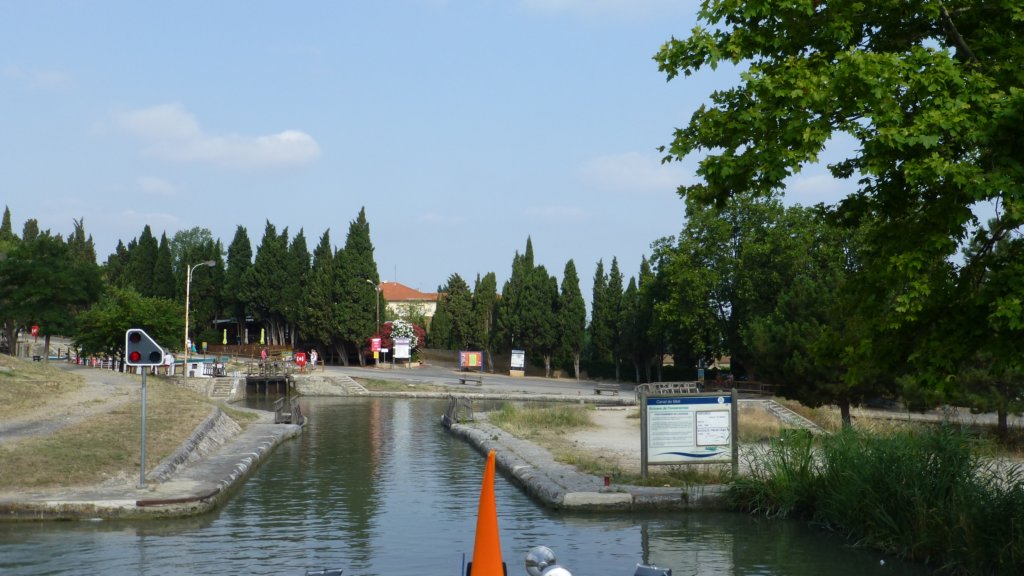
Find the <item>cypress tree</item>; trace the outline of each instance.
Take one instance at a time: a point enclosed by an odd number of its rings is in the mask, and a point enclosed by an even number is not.
[[[365,364],[365,351],[368,346],[368,338],[377,331],[377,288],[380,283],[376,265],[373,254],[374,250],[370,234],[370,227],[365,214],[365,208],[361,208],[356,220],[351,222],[344,247],[337,256],[339,265],[338,276],[338,299],[335,309],[339,340],[338,344],[343,348],[347,346],[357,350],[360,364]],[[348,357],[346,349],[338,349],[343,361],[347,365]]]
[[[617,258],[613,257],[609,273],[605,296],[608,309],[608,318],[610,330],[610,349],[615,368],[615,381],[621,380],[620,375],[622,328],[621,323],[621,311],[623,292],[623,278],[617,262]]]
[[[313,253],[313,260],[304,292],[302,322],[304,335],[314,341],[325,350],[332,345],[335,335],[334,304],[336,300],[335,293],[337,272],[334,257],[334,250],[330,243],[329,229],[323,233]]]
[[[565,265],[559,302],[559,308],[558,323],[560,335],[559,345],[563,353],[571,358],[575,375],[578,381],[580,377],[580,357],[585,343],[586,331],[586,305],[579,287],[579,279],[574,262],[571,258]]]
[[[173,270],[171,252],[169,242],[165,233],[161,237],[154,265],[153,280],[153,297],[173,299],[175,295],[176,279]]]
[[[278,295],[287,290],[286,286],[289,281],[286,263],[288,246],[286,229],[281,235],[277,234],[275,227],[268,219],[263,237],[256,253],[253,265],[246,275],[244,282],[246,296],[250,303],[252,311],[262,324],[267,333],[267,343],[283,343],[283,319]]]
[[[245,329],[247,313],[247,302],[244,281],[252,266],[252,252],[251,243],[245,227],[239,225],[236,229],[233,239],[227,250],[227,267],[225,271],[222,298],[226,313],[235,319],[240,342],[245,337],[244,343],[249,343],[248,334]]]
[[[611,360],[611,323],[610,316],[611,312],[607,294],[607,288],[608,278],[604,272],[603,260],[599,260],[595,271],[592,290],[591,313],[591,321],[589,329],[590,343],[590,360],[598,366],[605,364]]]
[[[144,297],[154,297],[154,273],[158,249],[158,244],[148,224],[146,224],[134,247],[130,250],[126,281],[128,285],[134,287],[137,292]]]
[[[469,349],[473,341],[473,331],[474,319],[472,309],[472,295],[468,285],[460,275],[456,273],[451,275],[445,288],[443,297],[445,301],[448,320],[450,326],[449,335],[451,345],[455,348],[461,350]]]
[[[9,207],[5,206],[5,210],[1,221],[0,222],[0,247],[4,244],[13,242],[17,240],[17,236],[13,232],[11,217]]]
[[[285,264],[291,281],[286,285],[287,289],[281,296],[283,317],[290,328],[291,344],[295,345],[303,314],[303,295],[305,291],[310,271],[310,256],[303,230],[300,228],[289,247],[287,260]]]
[[[443,350],[449,350],[453,349],[451,334],[451,319],[448,310],[448,306],[446,294],[447,286],[439,286],[437,290],[438,296],[437,304],[434,315],[430,324],[430,330],[428,338],[432,348]]]
[[[493,336],[497,306],[497,291],[496,276],[494,272],[488,272],[482,278],[478,277],[475,283],[473,297],[473,314],[475,321],[474,335],[475,345],[485,352],[486,359],[492,372],[494,370],[492,354],[493,346]]]

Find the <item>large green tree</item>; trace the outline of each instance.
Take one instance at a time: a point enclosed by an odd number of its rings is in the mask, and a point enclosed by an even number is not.
[[[53,235],[48,231],[37,232],[31,239],[18,242],[0,258],[0,318],[7,330],[7,339],[13,346],[17,330],[37,324],[44,339],[44,346],[48,348],[50,335],[71,334],[78,313],[96,301],[102,289],[101,275],[95,261],[89,262],[78,257],[59,235]]]
[[[710,151],[699,162],[697,183],[679,188],[681,193],[699,204],[723,207],[737,194],[774,195],[784,190],[787,179],[818,158],[838,138],[853,139],[853,147],[828,167],[835,178],[857,180],[857,190],[839,204],[839,222],[866,231],[859,272],[850,289],[873,306],[855,309],[867,338],[901,342],[906,331],[935,336],[940,309],[954,315],[954,339],[919,339],[897,354],[912,361],[913,370],[901,375],[904,382],[937,390],[958,377],[964,364],[992,357],[992,350],[1009,350],[1024,338],[1024,284],[1016,281],[1020,261],[1024,212],[1024,13],[1018,0],[880,0],[872,3],[762,0],[709,0],[702,3],[698,25],[687,38],[669,40],[654,58],[670,79],[727,62],[744,68],[739,85],[710,94],[710,103],[698,109],[665,150],[667,159],[682,159],[697,151]],[[866,338],[844,347],[857,351],[847,368],[849,373],[872,370],[868,360],[879,350]],[[991,207],[996,216],[984,222],[976,216],[979,206]]]
[[[131,328],[142,328],[162,346],[171,349],[180,338],[181,322],[183,311],[182,305],[169,299],[144,297],[131,289],[109,288],[99,301],[79,316],[73,341],[83,355],[105,354],[123,359],[126,331]]]

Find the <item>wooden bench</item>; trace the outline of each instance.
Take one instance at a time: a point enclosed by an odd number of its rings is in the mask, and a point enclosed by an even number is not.
[[[470,382],[475,383],[475,385],[482,386],[482,375],[478,374],[463,374],[459,376],[459,380],[460,384],[464,385]]]
[[[620,387],[618,383],[597,383],[594,387],[594,393],[599,395],[603,392],[609,392],[618,395],[621,391]]]

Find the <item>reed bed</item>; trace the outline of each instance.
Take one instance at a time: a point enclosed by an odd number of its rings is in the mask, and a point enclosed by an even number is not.
[[[739,508],[771,516],[803,518],[848,535],[857,544],[881,549],[953,574],[1020,574],[1024,568],[1024,480],[1020,466],[1006,460],[986,458],[983,444],[964,429],[948,426],[894,429],[882,433],[848,429],[818,439],[801,430],[787,431],[750,456],[748,475],[737,478],[729,490],[732,503]]]

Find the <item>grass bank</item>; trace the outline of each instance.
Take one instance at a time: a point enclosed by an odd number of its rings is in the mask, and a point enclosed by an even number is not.
[[[64,487],[92,486],[139,477],[140,402],[132,401],[48,433],[0,445],[0,488],[11,491]],[[160,378],[150,377],[147,386],[147,449],[146,469],[150,470],[175,451],[209,415],[214,404],[205,397]],[[18,406],[22,411],[42,408],[66,394],[73,394],[84,385],[80,376],[53,367],[37,369],[30,364],[4,357],[15,369],[0,371],[0,403],[6,411]],[[224,408],[242,426],[252,418],[247,413]]]
[[[817,439],[801,431],[786,432],[750,456],[750,474],[736,479],[730,489],[730,499],[737,508],[770,516],[806,519],[845,534],[857,544],[876,548],[956,574],[1019,574],[1024,564],[1024,477],[1019,466],[986,457],[989,448],[964,429],[948,426],[894,429],[882,432],[847,429]]]

